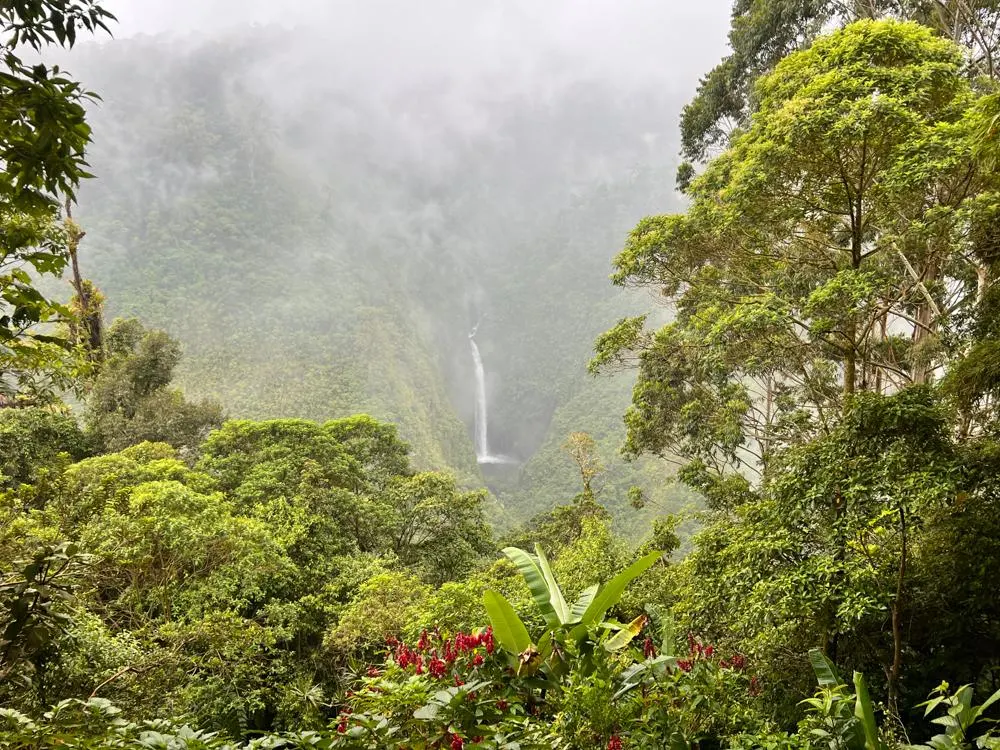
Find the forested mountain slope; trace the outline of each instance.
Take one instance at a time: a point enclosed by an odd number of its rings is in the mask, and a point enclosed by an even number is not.
[[[638,218],[673,202],[673,136],[680,96],[638,85],[623,87],[560,72],[559,60],[545,62],[553,72],[528,91],[498,80],[439,80],[372,93],[328,58],[320,70],[302,70],[302,36],[274,29],[257,29],[210,40],[138,37],[77,51],[71,63],[104,100],[92,113],[96,136],[89,161],[100,178],[86,185],[79,212],[88,232],[82,258],[87,271],[109,297],[109,315],[137,315],[179,337],[186,349],[182,383],[193,394],[218,398],[235,417],[299,416],[321,420],[362,411],[397,422],[422,466],[454,469],[467,484],[481,482],[473,448],[474,374],[467,335],[475,327],[486,370],[492,449],[524,464],[545,444],[550,454],[544,484],[516,468],[504,473],[505,500],[516,517],[544,508],[580,490],[573,465],[557,448],[572,430],[594,430],[615,486],[626,487],[639,475],[616,457],[629,382],[593,383],[584,370],[593,340],[604,322],[644,306],[606,283],[609,256]]]

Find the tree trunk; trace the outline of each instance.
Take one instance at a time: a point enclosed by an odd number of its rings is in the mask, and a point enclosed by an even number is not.
[[[79,321],[71,326],[76,342],[86,349],[89,359],[93,362],[98,362],[102,359],[103,347],[103,321],[100,301],[91,298],[92,286],[85,281],[80,270],[78,255],[79,246],[86,233],[72,218],[72,203],[68,199],[65,205],[66,217],[67,245],[71,263],[72,285],[75,291],[79,310]]]
[[[916,356],[912,361],[912,382],[918,384],[929,383],[933,377],[930,362],[920,350],[922,344],[935,334],[937,319],[940,312],[928,289],[928,283],[932,284],[937,281],[940,273],[940,264],[932,253],[931,257],[921,275],[915,280],[924,299],[917,309],[916,318],[912,340]]]
[[[843,405],[845,409],[856,390],[857,374],[857,342],[856,321],[853,320],[848,324],[846,334],[848,339],[847,350],[845,353],[844,370],[843,391]]]
[[[896,592],[891,611],[892,623],[893,653],[893,659],[888,675],[888,708],[893,715],[898,717],[899,691],[902,660],[902,603],[907,562],[907,532],[905,512],[901,506],[898,510],[901,536],[901,551],[897,577]]]

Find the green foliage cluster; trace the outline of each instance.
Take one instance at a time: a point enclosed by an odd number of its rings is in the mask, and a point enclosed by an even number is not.
[[[701,79],[696,96],[683,110],[681,125],[683,155],[693,161],[700,160],[727,144],[731,135],[747,125],[758,103],[754,90],[755,81],[793,51],[807,47],[828,28],[863,19],[889,18],[914,20],[933,29],[945,37],[967,48],[969,77],[996,78],[1000,71],[997,65],[996,34],[1000,21],[1000,5],[994,0],[962,0],[958,2],[940,2],[933,0],[863,0],[859,2],[841,2],[837,0],[792,0],[784,3],[771,0],[737,0],[733,4],[729,41],[732,52]],[[681,171],[687,175],[692,165],[686,162]]]
[[[137,319],[115,321],[109,329],[104,340],[103,360],[89,390],[87,401],[86,423],[87,431],[97,449],[104,452],[116,451],[142,442],[165,442],[179,449],[193,452],[212,428],[220,426],[224,418],[221,406],[208,400],[197,404],[187,401],[178,389],[169,387],[181,358],[180,344],[163,331],[147,331]]]
[[[0,7],[0,158],[4,166],[0,181],[0,337],[0,402],[51,400],[56,390],[72,385],[79,363],[69,352],[74,342],[50,330],[53,323],[71,318],[68,308],[45,295],[38,285],[38,277],[59,276],[71,262],[66,230],[58,220],[61,201],[73,201],[82,180],[91,176],[83,154],[92,139],[85,106],[96,98],[56,66],[21,60],[26,47],[38,54],[46,45],[74,46],[78,30],[89,32],[106,31],[114,17],[93,0],[19,0]]]
[[[594,370],[639,366],[627,423],[626,454],[680,457],[679,479],[703,492],[710,507],[664,598],[679,627],[746,655],[754,665],[770,719],[786,731],[800,720],[808,736],[831,747],[897,747],[925,739],[933,746],[993,746],[988,724],[973,733],[972,689],[995,689],[997,615],[987,582],[996,576],[995,404],[991,372],[997,185],[994,161],[996,75],[978,54],[985,38],[961,47],[924,25],[892,19],[855,21],[788,53],[848,9],[844,4],[737,3],[734,15],[735,53],[760,56],[745,72],[753,98],[735,101],[741,123],[724,137],[705,129],[691,148],[703,158],[712,142],[726,147],[684,178],[692,204],[685,214],[648,217],[636,226],[616,260],[615,284],[656,289],[672,307],[673,321],[650,331],[650,316],[627,317],[597,341]],[[951,739],[929,736],[914,708],[942,679],[967,686],[942,695]],[[853,692],[838,682],[804,705],[812,682],[807,655],[818,648],[836,667],[858,671]],[[995,3],[940,4],[942,12],[954,12],[956,36],[997,22]],[[781,29],[767,25],[792,15],[805,24]],[[693,106],[710,106],[707,87]],[[866,16],[890,12],[871,4]]]
[[[461,492],[452,477],[414,471],[393,426],[361,416],[319,424],[300,420],[227,422],[198,447],[193,465],[183,462],[171,445],[147,442],[73,463],[52,464],[48,454],[38,460],[49,471],[44,483],[20,483],[1,497],[0,555],[16,599],[3,642],[21,654],[23,640],[46,655],[38,664],[25,657],[2,662],[11,673],[0,698],[5,704],[26,707],[97,693],[132,711],[156,706],[161,718],[184,717],[237,736],[244,730],[294,724],[295,688],[305,680],[318,680],[329,692],[343,679],[332,665],[365,653],[393,629],[392,609],[411,615],[397,619],[400,629],[423,611],[405,609],[407,599],[421,605],[443,583],[463,578],[494,547],[483,511],[484,494]],[[74,539],[88,555],[81,565],[73,564],[72,601],[44,592],[64,589],[48,581],[64,573],[41,574],[36,549],[58,539]],[[42,597],[21,610],[25,587],[44,590]],[[13,561],[32,555],[36,559],[18,574]],[[36,610],[44,603],[60,626],[47,625],[49,615]],[[44,563],[51,568],[54,552],[45,552]],[[69,566],[76,552],[61,553]]]

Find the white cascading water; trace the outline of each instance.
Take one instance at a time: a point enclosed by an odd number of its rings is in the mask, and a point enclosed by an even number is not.
[[[489,457],[488,436],[488,419],[485,380],[485,372],[480,352],[474,338],[475,330],[469,337],[474,362],[476,382],[475,435],[475,447],[477,458],[480,462]]]
[[[476,383],[475,434],[475,449],[478,462],[482,464],[494,464],[511,463],[507,457],[490,454],[488,436],[488,417],[485,375],[485,370],[479,349],[474,338],[478,329],[478,324],[469,335],[470,345],[474,364]]]

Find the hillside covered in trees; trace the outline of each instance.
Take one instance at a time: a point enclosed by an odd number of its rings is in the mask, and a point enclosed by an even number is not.
[[[728,49],[682,108],[650,49],[569,44],[571,27],[606,42],[622,27],[632,41],[656,39],[659,10],[635,26],[635,9],[539,11],[552,28],[527,25],[509,8],[435,5],[429,18],[389,2],[340,18],[356,26],[265,24],[192,34],[106,38],[118,21],[100,0],[18,0],[0,8],[0,495],[0,750],[72,748],[450,750],[731,748],[885,750],[999,747],[1000,661],[1000,433],[997,310],[1000,251],[1000,7],[995,0],[915,0],[859,3],[740,0],[732,7]],[[526,35],[521,57],[497,53],[513,30]],[[438,50],[452,24],[469,35]]]
[[[530,50],[544,79],[511,80],[492,70],[387,72],[382,83],[361,62],[350,72],[352,49],[329,50],[324,34],[268,28],[228,32],[220,37],[139,37],[78,49],[66,61],[103,98],[90,117],[96,134],[87,159],[100,178],[83,186],[78,214],[86,229],[87,272],[108,295],[108,315],[138,316],[179,339],[187,352],[177,378],[192,394],[220,401],[233,416],[252,418],[296,416],[320,421],[364,411],[399,425],[421,467],[454,470],[469,487],[489,483],[503,498],[512,522],[573,496],[573,467],[559,449],[570,433],[585,429],[597,438],[615,485],[645,484],[665,510],[678,510],[691,500],[681,488],[665,490],[667,474],[651,462],[632,469],[616,458],[629,379],[595,380],[584,369],[594,339],[606,320],[641,310],[639,298],[608,285],[609,251],[640,217],[665,205],[680,205],[672,192],[679,99],[642,79],[624,87],[602,72],[578,71],[545,48]],[[485,366],[490,446],[512,463],[481,475],[474,445],[475,371],[468,338],[474,329]],[[627,528],[631,514],[616,506],[618,522]]]

